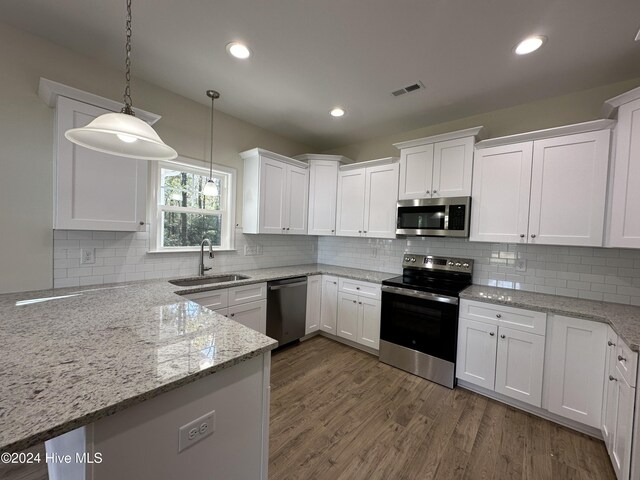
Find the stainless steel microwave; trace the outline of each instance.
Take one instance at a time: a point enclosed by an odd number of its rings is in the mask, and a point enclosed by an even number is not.
[[[397,225],[396,234],[410,236],[436,236],[469,237],[469,226],[471,197],[449,197],[445,198],[402,200],[397,202]]]

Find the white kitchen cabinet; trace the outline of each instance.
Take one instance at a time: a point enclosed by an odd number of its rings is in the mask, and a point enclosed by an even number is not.
[[[541,407],[544,360],[545,337],[538,335],[500,326],[498,332],[498,342],[496,365],[495,391],[504,395],[538,407]]]
[[[306,163],[261,149],[256,148],[240,154],[244,162],[243,205],[243,232],[254,234],[307,234],[308,199],[308,167]]]
[[[333,276],[323,275],[322,280],[321,307],[320,312],[320,329],[325,332],[336,335],[338,308],[338,278]]]
[[[629,479],[631,458],[633,417],[634,413],[635,395],[635,388],[631,387],[622,376],[618,375],[614,377],[614,387],[617,391],[616,398],[617,402],[615,428],[613,434],[614,439],[610,454],[614,469],[618,479]]]
[[[308,277],[307,282],[306,312],[305,331],[305,335],[320,330],[321,311],[322,291],[322,275],[314,275]]]
[[[359,318],[358,297],[355,295],[339,292],[338,297],[337,335],[355,342],[358,334],[358,322]]]
[[[54,229],[126,231],[144,231],[146,227],[146,195],[148,162],[102,153],[73,144],[64,137],[65,130],[84,126],[97,117],[111,111],[65,97],[59,95],[57,99],[56,118],[56,150],[54,168]]]
[[[266,290],[267,284],[264,282],[260,283],[238,286],[225,289],[216,289],[182,295],[186,298],[190,300],[238,322],[261,333],[266,334]]]
[[[379,349],[380,328],[381,302],[378,300],[374,300],[364,297],[358,297],[358,308],[359,312],[358,325],[357,342],[361,344],[377,350]]]
[[[266,335],[266,319],[267,307],[266,300],[258,300],[260,301],[251,302],[228,307],[228,317],[233,320],[259,332]]]
[[[546,314],[527,310],[488,303],[463,299],[460,304],[456,374],[457,378],[535,406],[541,407],[546,325]]]
[[[336,211],[338,176],[339,166],[343,163],[351,163],[351,160],[345,157],[336,155],[325,155],[305,154],[294,157],[298,160],[307,161],[309,166],[308,234],[330,236],[335,235],[336,227]]]
[[[341,167],[338,176],[336,235],[345,236],[360,236],[378,238],[395,238],[396,222],[396,205],[398,190],[398,176],[399,168],[395,158],[387,158]]]
[[[483,141],[477,144],[474,162],[473,202],[470,237],[472,241],[566,245],[602,246],[610,134],[614,122],[607,119]]]
[[[548,360],[545,370],[548,388],[548,411],[592,427],[599,428],[602,417],[603,381],[607,359],[607,325],[603,323],[555,315],[549,323],[550,328]]]
[[[494,390],[497,347],[497,326],[460,317],[456,368],[456,377],[490,390]]]
[[[607,102],[614,108],[612,115],[617,114],[617,124],[615,128],[615,140],[611,171],[612,181],[610,188],[610,209],[608,213],[608,238],[607,245],[612,247],[635,248],[640,248],[640,164],[638,160],[640,156],[640,88],[635,89]]]
[[[601,430],[605,444],[609,453],[613,444],[613,433],[615,430],[615,426],[617,410],[617,398],[618,391],[616,385],[609,379],[609,375],[613,375],[615,368],[616,356],[616,348],[617,336],[611,327],[607,326],[607,331],[605,361],[604,384],[603,386],[604,390],[602,410],[602,419]]]
[[[400,151],[400,168],[399,199],[411,199],[466,196],[471,196],[473,156],[473,150],[475,139],[480,133],[483,127],[476,127],[470,129],[394,144]]]

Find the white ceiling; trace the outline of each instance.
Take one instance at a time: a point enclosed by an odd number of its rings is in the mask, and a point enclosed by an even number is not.
[[[215,108],[321,150],[539,99],[640,76],[640,42],[633,42],[640,25],[640,1],[632,0],[166,0],[133,0],[133,74],[206,105],[211,101],[203,94],[208,87],[218,89],[222,95]],[[123,59],[125,1],[97,1],[75,0],[3,0],[0,19],[65,46],[118,67]],[[531,34],[546,35],[549,40],[542,50],[519,58],[511,50],[518,41]],[[234,60],[226,54],[225,44],[240,39],[250,46],[254,55],[247,61]],[[389,92],[421,80],[427,89],[396,98]],[[339,120],[329,116],[328,111],[336,105],[344,106],[348,114]]]

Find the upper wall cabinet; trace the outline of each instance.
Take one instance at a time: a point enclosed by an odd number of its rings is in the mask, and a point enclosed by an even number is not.
[[[610,135],[614,122],[607,119],[575,125],[487,140],[477,144],[474,162],[474,180],[470,241],[480,241],[561,245],[603,246],[603,237]]]
[[[338,177],[339,165],[353,162],[349,158],[336,155],[327,155],[306,154],[294,157],[295,159],[308,162],[309,168],[309,194],[308,217],[308,235],[323,235],[328,236],[335,235],[336,227],[336,208]]]
[[[618,120],[614,135],[615,139],[613,159],[611,169],[611,177],[609,203],[610,207],[608,218],[608,235],[607,246],[631,248],[640,248],[640,87],[608,101],[605,105],[611,109],[611,116],[617,115]]]
[[[145,230],[146,214],[147,161],[130,159],[102,153],[73,144],[63,136],[68,129],[84,126],[101,114],[119,110],[121,104],[41,78],[39,90],[40,97],[48,104],[56,107],[54,170],[54,229],[87,230],[129,231]],[[151,123],[160,117],[136,110],[139,117]]]
[[[473,150],[476,139],[480,135],[484,127],[476,127],[470,129],[393,144],[396,148],[400,149],[400,168],[399,199],[409,199],[447,197],[471,196],[473,155]]]
[[[307,233],[308,177],[308,165],[300,161],[261,149],[257,148],[239,154],[244,161],[243,208],[243,232],[253,234],[299,234],[303,235]]]
[[[395,238],[396,222],[396,206],[398,191],[398,178],[399,168],[396,157],[390,157],[341,167],[338,176],[337,205],[336,234],[340,236],[357,236],[379,238]]]

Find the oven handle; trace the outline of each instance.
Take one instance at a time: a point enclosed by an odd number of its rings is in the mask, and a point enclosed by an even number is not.
[[[454,297],[415,290],[395,287],[383,285],[380,289],[385,292],[419,298],[445,303],[456,305],[458,305],[459,301],[458,297]]]

